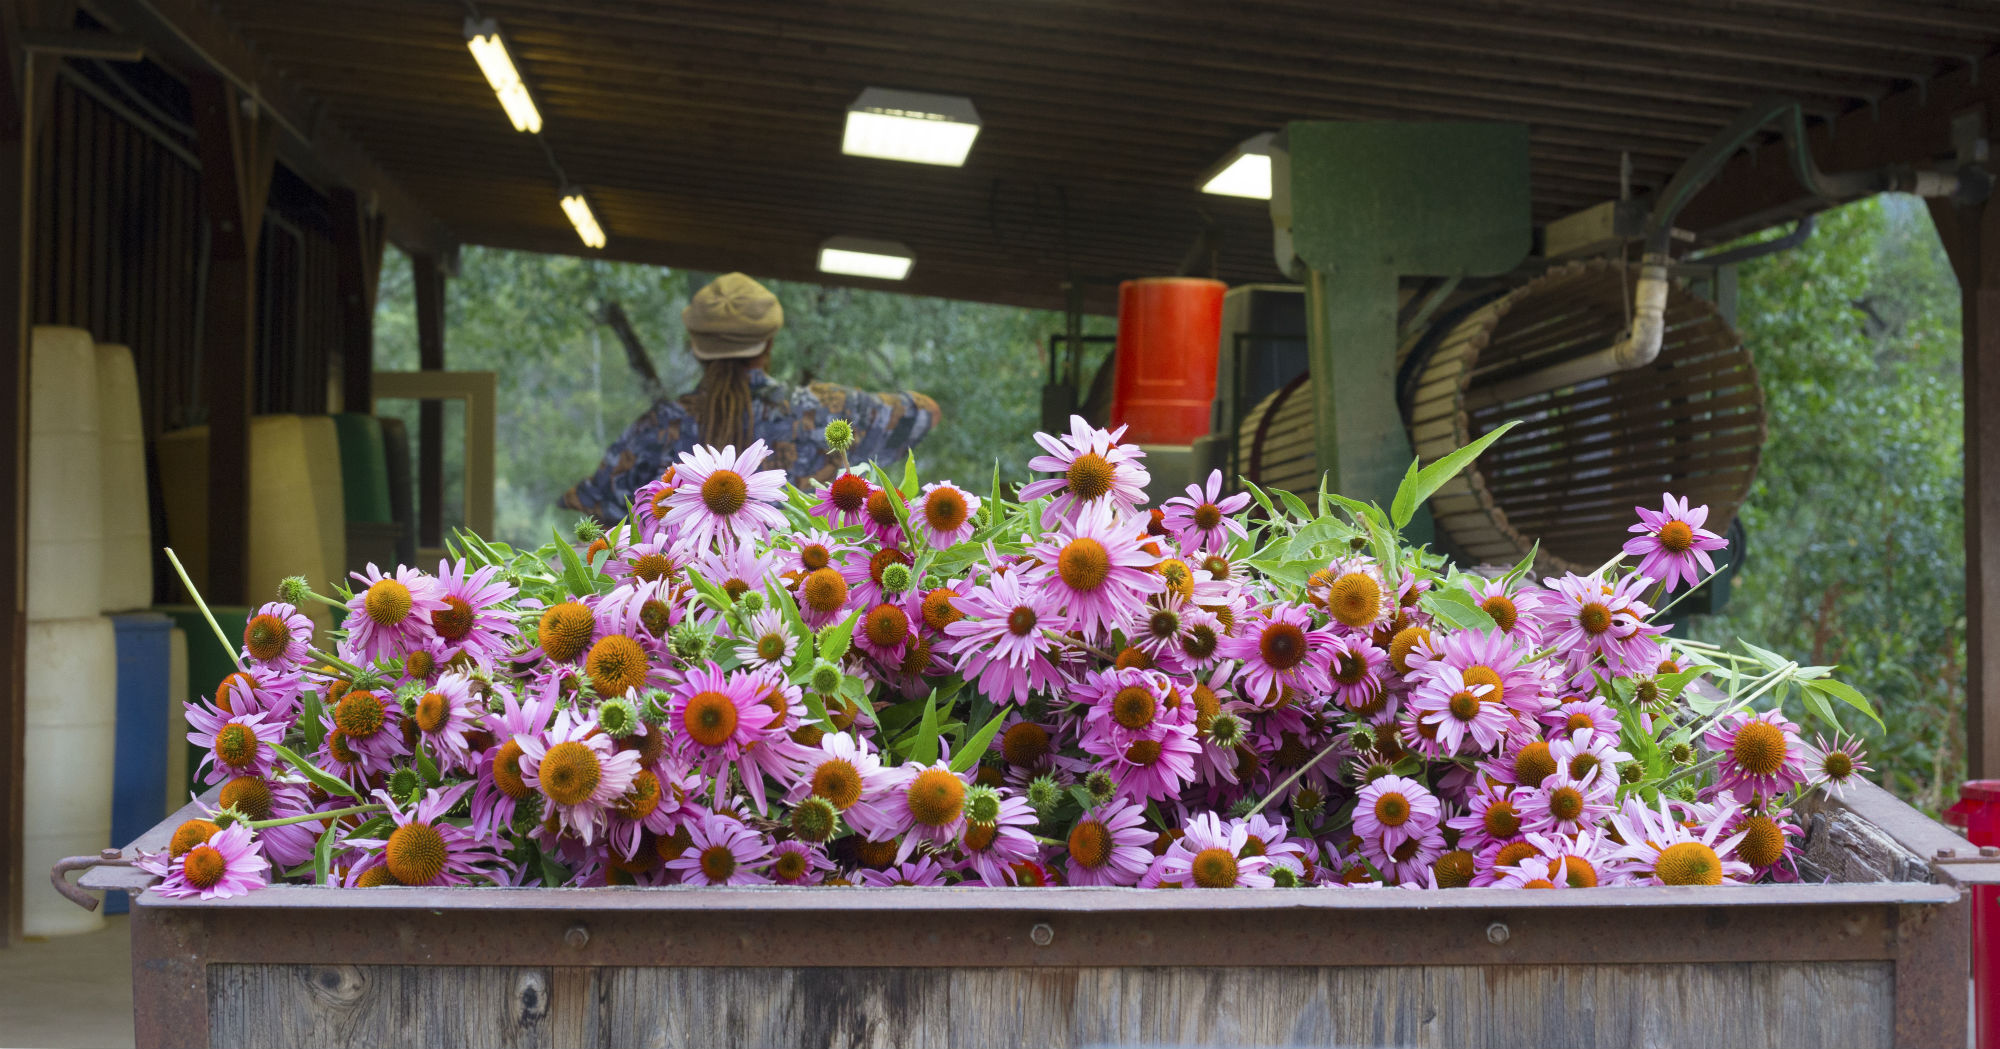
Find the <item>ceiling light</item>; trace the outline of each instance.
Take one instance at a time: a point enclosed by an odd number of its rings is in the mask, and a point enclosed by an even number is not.
[[[562,208],[574,226],[579,237],[586,246],[595,249],[602,249],[606,243],[606,237],[582,191],[573,187],[566,190],[561,201]]]
[[[842,146],[843,154],[946,166],[962,166],[982,124],[970,100],[959,96],[936,95],[871,87],[864,90],[848,110]]]
[[[468,18],[464,27],[466,43],[515,129],[538,134],[542,127],[542,118],[510,54],[496,22],[490,18],[478,20]]]
[[[846,237],[835,237],[823,242],[820,251],[818,269],[824,273],[888,280],[902,280],[907,276],[914,262],[914,255],[901,243]]]
[[[1240,144],[1211,171],[1201,188],[1204,193],[1268,200],[1272,195],[1272,158],[1274,133],[1267,132],[1252,137]]]

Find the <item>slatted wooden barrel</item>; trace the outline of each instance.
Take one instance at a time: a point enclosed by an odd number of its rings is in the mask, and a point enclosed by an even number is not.
[[[1752,483],[1765,437],[1763,396],[1749,352],[1712,304],[1676,286],[1668,294],[1666,339],[1655,362],[1567,388],[1538,390],[1495,402],[1480,394],[1502,382],[1608,347],[1627,332],[1636,269],[1603,259],[1553,270],[1474,311],[1434,339],[1402,408],[1419,459],[1431,462],[1511,419],[1525,420],[1433,498],[1431,506],[1441,533],[1468,559],[1498,563],[1519,560],[1540,540],[1544,569],[1588,571],[1621,546],[1635,505],[1653,505],[1668,490],[1710,507],[1709,528],[1726,528]],[[1273,394],[1246,416],[1241,434],[1246,476],[1266,486],[1311,492],[1318,484],[1310,377],[1304,377]]]

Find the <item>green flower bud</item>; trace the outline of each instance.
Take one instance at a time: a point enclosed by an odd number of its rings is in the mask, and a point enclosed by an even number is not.
[[[765,598],[762,592],[751,590],[745,592],[737,598],[737,605],[745,614],[753,614],[762,610],[765,606]]]
[[[1062,797],[1062,789],[1051,774],[1043,774],[1031,780],[1027,789],[1027,797],[1031,805],[1039,811],[1046,812],[1053,809],[1060,804]]]
[[[965,818],[971,822],[990,825],[997,821],[1001,810],[1001,798],[994,788],[984,785],[974,785],[966,791],[963,809]]]
[[[279,600],[297,607],[303,607],[312,598],[309,584],[303,576],[289,576],[280,581],[277,591]]]
[[[411,804],[421,795],[423,786],[420,776],[415,770],[407,767],[401,767],[392,771],[388,780],[388,788],[390,793],[400,804],[407,805]]]
[[[249,816],[234,806],[225,806],[208,818],[220,829],[224,829],[236,823],[249,823]]]
[[[1639,783],[1643,778],[1646,770],[1643,763],[1635,760],[1622,763],[1619,768],[1619,777],[1621,782],[1628,785]]]
[[[1084,785],[1094,805],[1102,805],[1112,800],[1116,796],[1117,783],[1105,770],[1098,769],[1090,772],[1085,778]]]
[[[1273,865],[1268,872],[1273,879],[1274,887],[1285,888],[1298,887],[1303,884],[1297,873],[1288,867],[1280,865]]]
[[[1210,741],[1219,746],[1226,748],[1233,748],[1241,743],[1247,735],[1247,724],[1240,716],[1227,711],[1217,713],[1210,718],[1208,733]]]
[[[856,435],[851,424],[848,420],[835,418],[827,423],[824,432],[825,444],[830,451],[845,451],[853,444]]]
[[[825,842],[833,836],[838,827],[838,811],[830,801],[814,794],[801,802],[791,813],[790,826],[793,836],[799,840],[816,843]]]
[[[891,563],[884,568],[881,575],[881,589],[888,594],[899,594],[908,592],[914,583],[913,574],[908,566],[898,563]]]
[[[1697,760],[1697,754],[1695,748],[1689,743],[1684,741],[1671,744],[1667,749],[1667,755],[1670,761],[1676,765],[1684,767],[1694,765]]]
[[[809,684],[814,692],[830,695],[836,693],[844,677],[839,667],[823,660],[817,662],[810,673]]]
[[[1356,724],[1349,733],[1348,740],[1353,749],[1360,753],[1366,753],[1375,749],[1378,742],[1374,732],[1368,725]]]
[[[597,723],[612,739],[622,739],[632,735],[639,728],[640,718],[636,703],[623,696],[606,699],[597,709]]]
[[[604,537],[604,532],[600,524],[594,517],[584,516],[577,519],[573,527],[573,533],[577,542],[587,544],[593,543]]]

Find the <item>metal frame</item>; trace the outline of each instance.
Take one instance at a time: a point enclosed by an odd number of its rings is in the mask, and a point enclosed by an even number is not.
[[[84,888],[135,890],[132,912],[135,1029],[139,1045],[206,1044],[209,1030],[208,963],[539,966],[641,966],[840,967],[962,966],[976,956],[981,967],[1171,966],[1199,958],[1207,966],[1389,966],[1888,961],[1896,967],[1894,1042],[1901,1047],[1952,1044],[1964,1036],[1971,900],[1959,885],[1993,871],[1967,842],[1871,784],[1827,804],[1851,810],[1916,855],[1954,854],[1929,865],[1934,882],[1675,888],[1608,888],[1559,894],[1471,888],[1440,893],[1292,889],[1171,892],[1108,888],[1008,889],[967,887],[912,892],[901,888],[384,888],[354,892],[281,885],[227,901],[168,900],[143,889],[153,879],[130,866],[98,866],[81,880]],[[181,820],[202,814],[197,803],[181,810],[122,852],[161,848]]]

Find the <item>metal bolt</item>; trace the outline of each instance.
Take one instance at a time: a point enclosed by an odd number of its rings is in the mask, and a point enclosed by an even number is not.
[[[103,848],[99,854],[100,860],[109,861],[117,860],[122,858],[122,853],[120,849],[114,848]]]
[[[1943,859],[1954,858],[1957,854],[1957,849],[1949,847],[1936,849],[1936,858]]]
[[[588,929],[580,924],[571,927],[564,933],[564,942],[568,947],[579,950],[585,947],[589,941],[590,935]]]
[[[2000,856],[2000,846],[1981,846],[1979,850],[1980,857],[1993,857]]]
[[[1486,929],[1486,936],[1490,943],[1497,945],[1504,944],[1510,937],[1510,931],[1507,925],[1501,922],[1494,922]]]
[[[1030,938],[1035,945],[1046,947],[1051,943],[1054,937],[1054,931],[1048,923],[1037,923],[1030,929]]]

